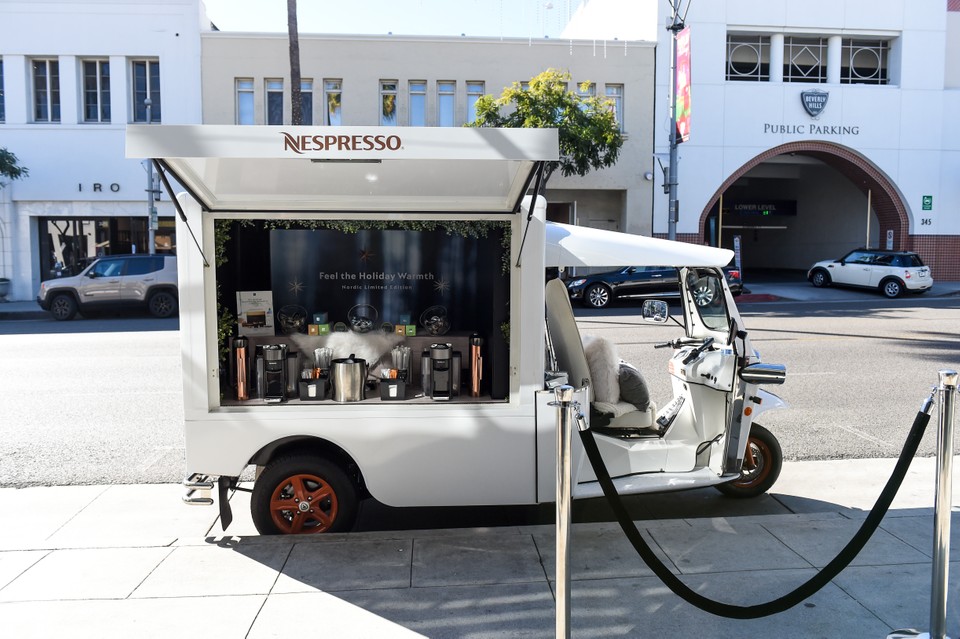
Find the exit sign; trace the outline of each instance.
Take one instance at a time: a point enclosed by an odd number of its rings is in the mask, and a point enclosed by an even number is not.
[[[933,204],[933,199],[932,195],[923,195],[922,198],[922,210],[927,211],[931,211]]]

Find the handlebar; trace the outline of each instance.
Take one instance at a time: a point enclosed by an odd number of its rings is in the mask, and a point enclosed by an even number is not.
[[[715,338],[709,337],[699,346],[692,350],[682,362],[685,366],[701,356],[704,352],[712,346]]]

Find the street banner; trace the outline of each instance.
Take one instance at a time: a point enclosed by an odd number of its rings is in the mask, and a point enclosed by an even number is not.
[[[676,34],[676,61],[674,93],[675,97],[676,134],[678,143],[688,141],[690,133],[691,99],[691,62],[690,39],[690,27],[686,27]]]

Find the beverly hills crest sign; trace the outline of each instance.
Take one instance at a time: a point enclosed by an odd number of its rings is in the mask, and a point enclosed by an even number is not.
[[[824,109],[827,103],[829,95],[828,92],[820,90],[801,91],[801,100],[804,108],[811,117],[817,119]]]

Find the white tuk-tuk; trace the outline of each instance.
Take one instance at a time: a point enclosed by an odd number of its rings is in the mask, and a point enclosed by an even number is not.
[[[596,427],[605,461],[622,494],[721,485],[737,495],[767,490],[779,469],[779,446],[751,430],[752,417],[774,404],[755,385],[782,381],[782,370],[757,363],[720,268],[730,261],[730,251],[545,222],[545,200],[537,196],[544,164],[558,158],[556,130],[450,128],[170,126],[128,126],[127,157],[152,159],[170,193],[179,185],[177,232],[188,503],[213,504],[209,491],[218,486],[223,528],[231,522],[228,497],[247,467],[257,467],[251,502],[252,519],[261,533],[303,533],[351,530],[360,500],[369,496],[395,507],[530,504],[555,500],[555,386],[568,381]],[[547,267],[621,264],[678,266],[685,328],[670,367],[676,398],[660,410],[615,387],[629,375],[602,342],[582,347],[565,286],[556,278],[544,285]],[[600,495],[593,471],[587,466],[579,470],[573,497]],[[667,304],[647,303],[643,308],[650,321],[667,321]]]

